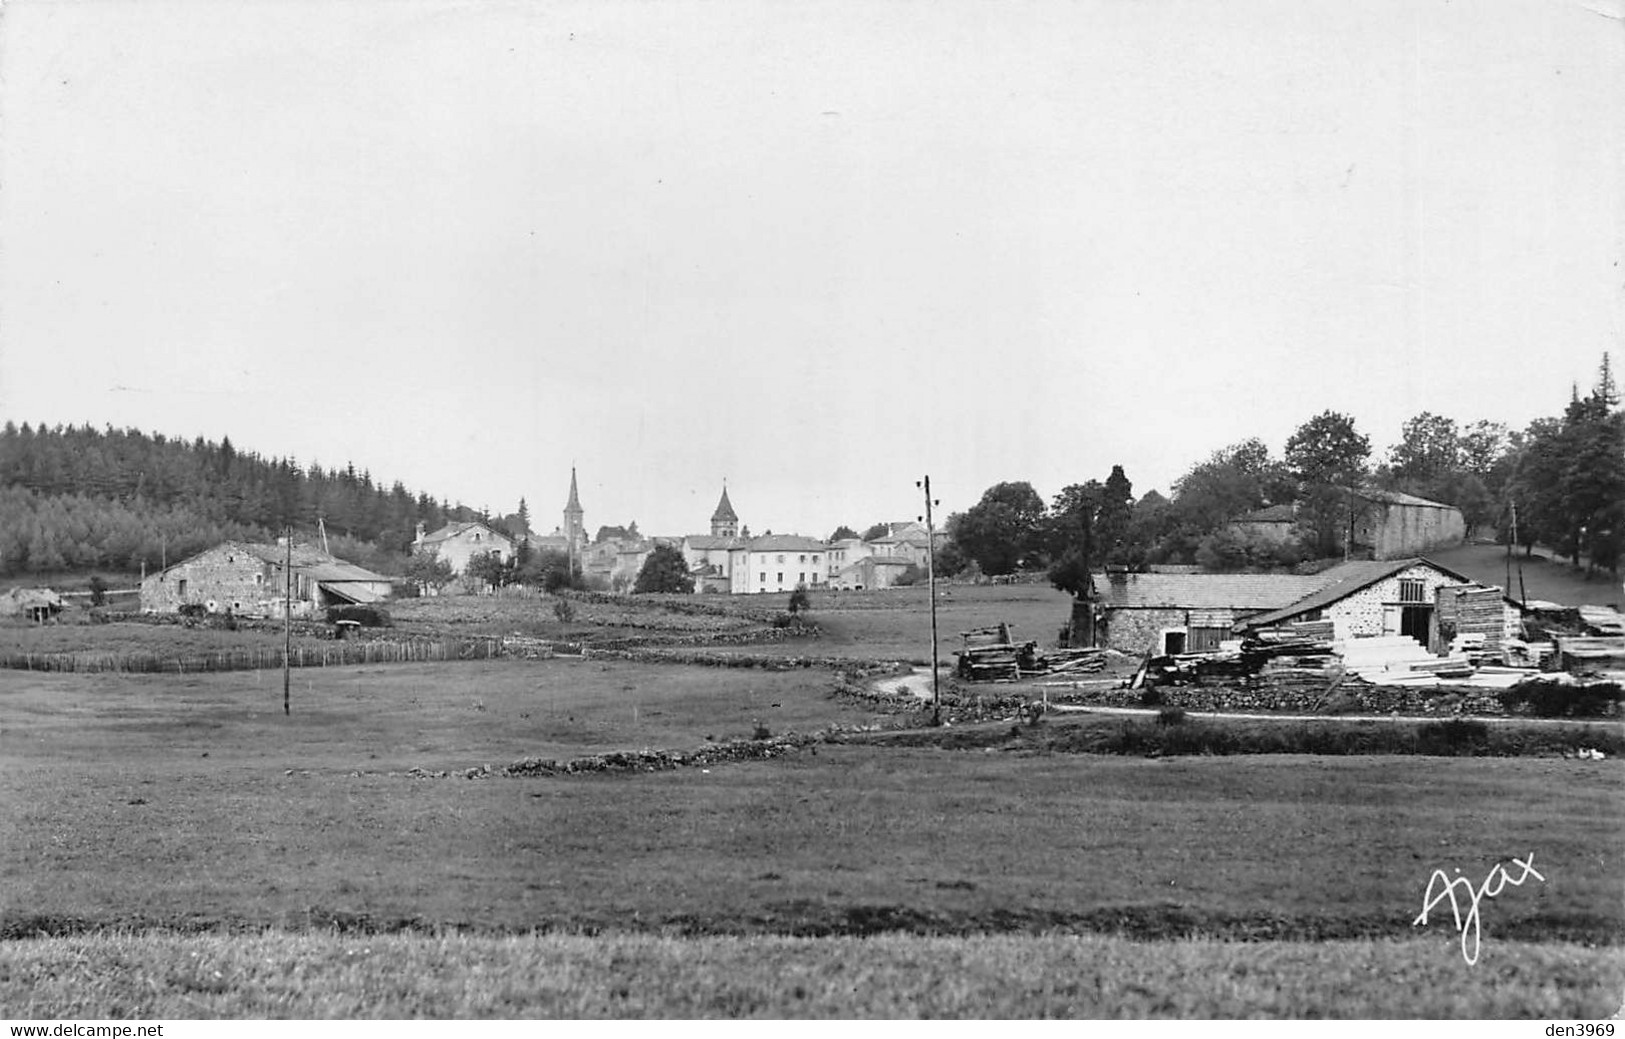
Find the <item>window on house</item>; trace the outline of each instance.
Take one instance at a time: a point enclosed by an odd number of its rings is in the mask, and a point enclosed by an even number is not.
[[[263,585],[265,577],[264,573],[256,573],[254,576],[254,581],[257,586]]]
[[[180,578],[177,582],[177,596],[183,596],[186,594],[188,582],[186,578]]]
[[[766,584],[766,575],[764,571],[759,574],[759,584]]]
[[[1408,579],[1400,579],[1399,596],[1401,602],[1412,603],[1421,603],[1425,601],[1425,582],[1421,579]]]
[[[777,556],[777,562],[782,564],[785,560],[785,556],[781,554]]]
[[[778,572],[776,576],[778,584],[782,585],[784,580],[783,572]]]
[[[803,564],[805,564],[807,560],[806,554],[801,554],[798,561]]]
[[[806,575],[804,571],[798,574],[798,579],[801,583],[805,583],[806,579]]]

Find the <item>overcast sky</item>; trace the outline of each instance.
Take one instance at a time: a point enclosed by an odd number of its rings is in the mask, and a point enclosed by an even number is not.
[[[1295,427],[1325,408],[1350,413],[1381,450],[1418,411],[1521,424],[1561,410],[1575,381],[1588,388],[1605,349],[1625,363],[1624,0],[1109,2],[669,2],[9,2],[0,24],[0,415],[20,421],[125,426],[357,469],[465,504],[507,513],[525,495],[540,527],[556,524],[574,463],[589,529],[636,520],[646,533],[703,532],[723,484],[751,530],[817,534],[921,513],[915,480],[929,472],[943,513],[968,508],[995,481],[1029,479],[1045,498],[1123,464],[1137,492],[1162,489],[1215,448],[1256,435],[1278,452]]]

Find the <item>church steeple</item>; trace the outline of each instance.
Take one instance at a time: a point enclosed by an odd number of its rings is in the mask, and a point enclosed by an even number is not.
[[[572,466],[572,471],[568,501],[563,512],[563,530],[572,545],[580,543],[583,539],[584,529],[584,512],[579,499],[575,466]]]
[[[738,517],[729,500],[725,484],[717,507],[711,518],[711,532],[713,536],[730,538],[738,536]]]

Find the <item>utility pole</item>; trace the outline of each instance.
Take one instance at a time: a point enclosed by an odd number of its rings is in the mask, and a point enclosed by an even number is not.
[[[940,725],[940,695],[938,659],[938,647],[937,598],[934,573],[934,537],[933,506],[938,503],[931,498],[930,478],[927,474],[922,481],[917,481],[917,487],[923,487],[925,499],[925,519],[928,535],[928,554],[927,565],[931,623],[931,651],[929,659],[931,668],[933,700],[933,725]]]
[[[284,573],[285,579],[285,596],[284,603],[285,637],[283,673],[284,711],[285,716],[290,715],[291,653],[291,597],[292,583],[291,560],[292,529],[291,525],[286,528]]]

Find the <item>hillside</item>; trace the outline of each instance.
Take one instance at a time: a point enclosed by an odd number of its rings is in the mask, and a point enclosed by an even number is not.
[[[1528,559],[1519,548],[1514,554],[1510,594],[1515,598],[1552,601],[1570,606],[1591,605],[1625,607],[1625,592],[1617,578],[1605,571],[1598,571],[1588,582],[1583,570],[1577,570],[1561,559],[1548,558],[1538,550]],[[1468,544],[1455,548],[1428,552],[1428,558],[1483,584],[1503,587],[1507,585],[1507,559],[1505,545]],[[1523,592],[1519,589],[1520,562]]]
[[[0,577],[97,570],[128,572],[159,568],[225,539],[268,540],[287,525],[308,536],[324,521],[335,555],[387,572],[398,569],[419,522],[433,530],[450,519],[475,519],[475,511],[411,492],[399,481],[386,488],[364,470],[302,467],[292,458],[269,458],[237,451],[228,437],[220,441],[174,439],[138,431],[77,427],[33,428],[8,422],[0,432]]]

